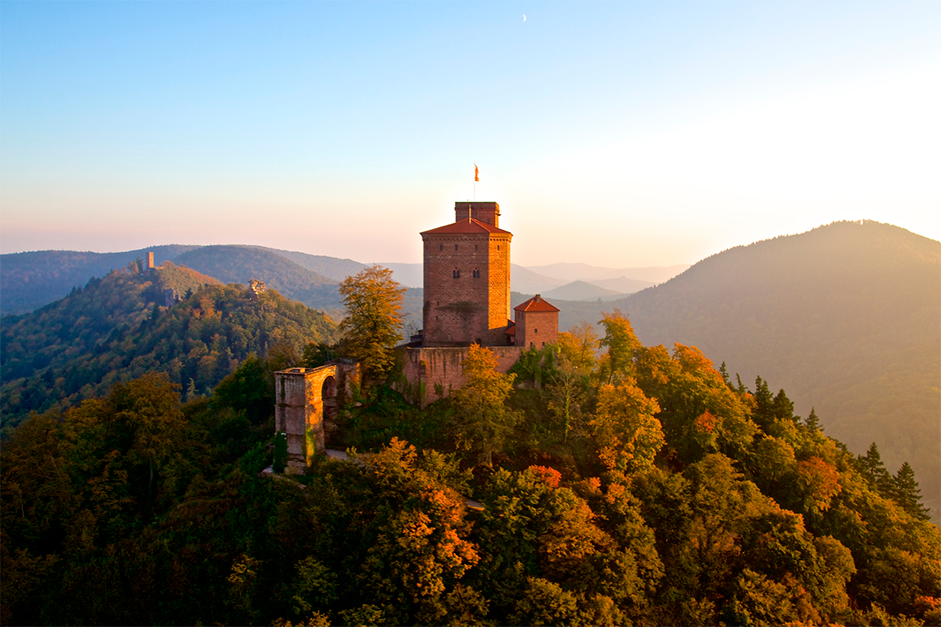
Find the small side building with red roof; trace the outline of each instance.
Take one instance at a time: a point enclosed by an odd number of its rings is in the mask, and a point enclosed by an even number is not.
[[[526,348],[541,348],[547,344],[556,342],[558,335],[558,315],[560,310],[542,298],[539,294],[514,308],[515,316],[514,345]]]

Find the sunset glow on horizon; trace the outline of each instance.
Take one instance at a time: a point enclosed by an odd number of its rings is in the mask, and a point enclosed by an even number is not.
[[[421,232],[453,216],[453,202],[473,197],[501,203],[501,226],[516,234],[512,259],[523,266],[577,261],[611,268],[689,264],[727,248],[844,220],[867,219],[890,223],[941,240],[941,36],[941,5],[934,3],[495,3],[5,3],[0,4],[0,253],[50,249],[117,251],[162,244],[252,244],[371,262],[419,262]],[[474,163],[481,177],[474,190]]]

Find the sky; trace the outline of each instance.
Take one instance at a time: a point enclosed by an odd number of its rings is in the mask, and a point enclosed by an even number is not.
[[[419,262],[422,231],[453,221],[453,202],[473,198],[501,203],[501,226],[514,233],[513,261],[525,266],[573,261],[618,268],[688,264],[736,245],[804,231],[838,220],[877,219],[941,241],[941,2],[920,2],[115,2],[2,2],[0,6],[0,253],[51,249],[121,251],[162,244],[253,244],[370,262]]]

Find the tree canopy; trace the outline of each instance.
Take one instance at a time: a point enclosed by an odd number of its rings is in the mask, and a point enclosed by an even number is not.
[[[284,439],[273,439],[271,371],[290,357],[287,348],[248,358],[208,396],[181,401],[181,387],[166,374],[147,374],[66,409],[31,414],[2,444],[0,451],[0,622],[7,624],[101,624],[434,625],[939,624],[941,620],[941,531],[926,520],[914,471],[905,463],[894,476],[885,469],[876,446],[859,458],[808,421],[797,419],[787,395],[759,377],[753,390],[734,385],[695,346],[643,347],[620,321],[611,319],[619,336],[597,362],[575,346],[591,346],[588,334],[534,352],[527,368],[540,363],[540,380],[500,374],[490,349],[471,346],[464,364],[466,385],[422,410],[377,381],[375,392],[339,409],[332,447],[348,449],[349,462],[317,458],[301,476],[272,475],[265,467],[284,465]]]
[[[344,280],[339,288],[345,309],[345,316],[339,327],[343,335],[342,349],[347,356],[358,361],[367,379],[379,380],[390,372],[394,363],[393,348],[399,340],[399,332],[403,324],[400,311],[405,290],[394,280],[390,269],[374,265]]]

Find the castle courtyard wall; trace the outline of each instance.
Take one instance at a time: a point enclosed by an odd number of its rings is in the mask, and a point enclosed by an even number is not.
[[[451,392],[463,386],[465,382],[463,362],[468,356],[470,347],[398,347],[396,351],[402,367],[402,382],[395,387],[413,402],[418,402],[422,408],[435,401],[449,396]],[[510,346],[487,347],[493,351],[497,360],[497,371],[505,374],[516,363],[522,351],[521,347]]]

